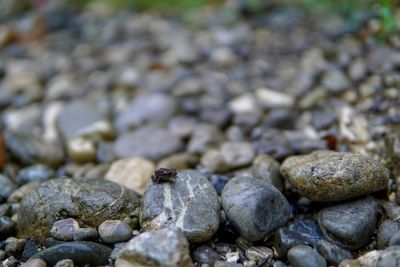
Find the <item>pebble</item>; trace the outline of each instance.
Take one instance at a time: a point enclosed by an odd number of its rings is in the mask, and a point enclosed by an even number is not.
[[[207,265],[213,266],[216,261],[220,259],[220,255],[212,248],[211,247],[206,245],[204,245],[197,247],[193,252],[193,260],[198,264],[209,264]]]
[[[155,169],[163,168],[167,168],[179,170],[189,169],[194,168],[197,164],[199,160],[197,156],[193,153],[184,152],[180,153],[174,154],[163,159],[157,164],[157,168]]]
[[[145,94],[136,96],[130,104],[123,110],[119,114],[116,119],[116,126],[118,130],[122,132],[127,130],[132,129],[147,123],[162,123],[166,121],[175,113],[176,107],[176,100],[172,97],[168,95],[159,93],[153,93],[151,94]]]
[[[266,181],[276,187],[279,191],[283,191],[283,181],[280,172],[280,166],[279,162],[278,162],[270,156],[268,155],[258,155],[254,160],[252,166],[252,173],[255,177]]]
[[[76,220],[72,218],[67,218],[69,219],[64,219],[56,221],[53,225],[50,231],[51,236],[57,240],[64,241],[73,241],[75,232],[79,229],[79,224]]]
[[[108,259],[111,253],[111,249],[108,247],[97,243],[86,241],[75,241],[71,242],[68,242],[52,246],[39,252],[33,256],[30,260],[37,259],[41,259],[45,261],[49,266],[54,266],[61,260],[66,259],[70,259],[78,266],[83,266],[87,264],[91,266],[104,266],[109,263]]]
[[[384,189],[387,185],[389,175],[388,170],[379,163],[374,160],[362,155],[346,152],[339,152],[320,150],[322,151],[316,151],[308,155],[300,156],[293,156],[286,159],[281,166],[281,173],[301,194],[313,200],[322,202],[337,201],[353,198]]]
[[[257,101],[260,106],[266,108],[270,109],[275,108],[282,108],[291,107],[294,103],[295,100],[293,96],[288,94],[273,90],[265,88],[258,88],[255,92],[255,96]]]
[[[183,145],[179,137],[166,130],[165,129],[153,126],[148,126],[132,132],[128,132],[123,134],[118,137],[114,144],[114,152],[117,157],[121,158],[138,157],[142,157],[150,160],[157,161],[165,157],[181,150]]]
[[[389,240],[393,237],[396,232],[400,231],[400,223],[394,220],[393,220],[388,219],[383,221],[380,225],[378,229],[377,236],[377,248],[380,249],[387,247],[389,244]]]
[[[375,230],[379,208],[378,204],[372,199],[367,198],[325,208],[318,213],[318,221],[325,238],[337,244],[342,247],[349,249],[358,249],[368,244]],[[349,222],[353,222],[350,225]]]
[[[21,254],[23,250],[27,240],[25,239],[18,239],[14,237],[8,237],[5,241],[5,252],[9,255],[19,255]]]
[[[219,144],[224,138],[222,133],[216,126],[209,124],[199,124],[192,130],[192,134],[188,143],[187,148],[187,152],[198,153],[204,153],[209,149],[216,148]]]
[[[34,181],[23,185],[17,189],[13,192],[12,192],[7,201],[10,203],[18,203],[26,196],[30,193],[35,190],[40,186],[40,182],[36,181]]]
[[[96,158],[97,150],[96,146],[95,145],[92,141],[84,137],[74,137],[76,138],[69,139],[67,142],[67,148],[68,156],[75,162],[81,163],[90,162],[94,162]]]
[[[140,202],[138,194],[119,185],[112,182],[102,180],[84,181],[76,182],[70,179],[62,178],[57,178],[45,182],[35,191],[26,196],[21,203],[18,222],[19,232],[20,236],[32,236],[42,241],[47,237],[54,222],[61,219],[72,217],[76,219],[81,225],[97,228],[101,223],[107,219],[125,219],[134,229],[138,225],[138,219]]]
[[[296,246],[292,248],[288,251],[287,257],[289,262],[292,267],[326,267],[327,265],[326,260],[314,249],[308,246],[304,246],[302,245],[300,246]]]
[[[242,167],[251,164],[252,161],[255,155],[255,151],[250,143],[240,142],[226,142],[221,145],[220,150],[222,156],[227,166],[231,169]]]
[[[75,266],[73,261],[70,259],[66,259],[62,260],[56,263],[55,267],[73,267]]]
[[[17,189],[17,185],[10,179],[5,175],[0,174],[0,202],[3,202],[9,198],[12,193]]]
[[[175,226],[181,229],[190,242],[202,242],[208,240],[217,231],[220,221],[220,206],[217,194],[211,183],[206,178],[196,171],[190,170],[179,171],[174,181],[155,184],[152,184],[143,195],[140,218],[140,224],[143,229],[147,231],[156,230],[170,226]]]
[[[47,267],[47,263],[44,260],[40,259],[32,259],[20,265],[20,267]]]
[[[392,235],[389,240],[389,246],[400,246],[400,231],[398,231]]]
[[[117,267],[144,266],[155,267],[160,266],[192,267],[192,262],[189,250],[189,244],[184,235],[179,229],[173,228],[166,228],[160,230],[147,232],[143,233],[129,241],[126,245],[120,252],[116,260],[115,265]]]
[[[337,69],[334,69],[327,71],[323,77],[322,78],[322,86],[328,90],[330,92],[335,94],[344,92],[345,90],[349,88],[350,84],[349,80],[348,79],[342,71]]]
[[[24,184],[35,181],[42,182],[54,177],[55,175],[54,171],[52,169],[45,165],[38,164],[23,168],[19,171],[16,177],[16,181],[20,184]]]
[[[273,256],[273,252],[270,248],[261,246],[251,246],[247,248],[245,252],[245,255],[247,259],[256,263],[265,262],[271,260]]]
[[[308,219],[304,220],[302,219],[298,219],[284,227],[277,230],[274,235],[274,247],[277,253],[280,258],[284,258],[290,248],[299,245],[311,245],[315,247],[320,242],[324,239],[323,234],[318,224],[315,220]]]
[[[400,246],[393,246],[384,250],[379,256],[374,263],[373,267],[395,267],[399,266],[400,260]]]
[[[224,261],[216,261],[214,267],[241,267],[244,265],[239,264],[226,262]]]
[[[151,182],[151,176],[155,170],[155,164],[148,160],[141,158],[129,158],[125,159],[121,159],[113,162],[110,167],[105,176],[105,179],[119,184],[124,186],[137,192],[143,194]]]
[[[51,166],[57,166],[61,164],[64,160],[64,152],[61,143],[55,142],[52,143],[46,142],[43,139],[36,135],[18,132],[7,132],[4,134],[5,142],[7,147],[10,151],[12,155],[22,163],[29,165],[40,163]]]
[[[127,241],[132,237],[132,228],[126,223],[122,221],[118,220],[107,220],[100,224],[98,228],[98,232],[100,237],[103,242],[111,244]]]
[[[318,252],[327,260],[328,264],[336,266],[340,264],[342,261],[353,258],[351,252],[338,246],[337,245],[325,240],[321,240],[323,241],[319,241],[317,247],[316,247]]]
[[[291,207],[286,199],[275,187],[260,179],[252,177],[235,177],[228,182],[223,191],[221,196],[223,208],[228,219],[232,222],[235,227],[244,238],[250,241],[256,241],[262,239],[278,227],[285,225],[291,216]],[[254,208],[249,209],[250,206]],[[264,203],[270,203],[267,205]]]
[[[74,232],[74,236],[73,237],[74,241],[92,241],[97,239],[99,234],[98,233],[96,229],[92,228],[79,228]]]
[[[39,246],[36,241],[35,241],[32,239],[28,239],[25,244],[21,257],[21,260],[25,261],[29,259],[31,257],[38,252],[39,248]]]
[[[16,233],[16,226],[14,221],[9,217],[5,216],[1,217],[0,218],[0,239],[3,240]]]

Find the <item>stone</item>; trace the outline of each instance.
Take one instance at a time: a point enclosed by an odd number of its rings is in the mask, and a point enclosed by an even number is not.
[[[10,237],[6,239],[4,243],[5,243],[5,252],[9,255],[19,255],[21,254],[23,250],[27,240],[25,239],[18,239],[14,237]]]
[[[153,266],[152,267],[162,266],[191,267],[192,263],[189,252],[189,244],[184,235],[179,229],[173,228],[167,228],[159,230],[143,233],[129,241],[126,245],[120,252],[116,260],[115,265],[117,267]]]
[[[168,95],[159,93],[153,93],[149,94],[145,94],[136,96],[130,104],[123,110],[119,114],[116,119],[116,126],[120,132],[121,132],[141,126],[146,123],[162,123],[166,121],[175,113],[176,107],[176,102],[174,98]]]
[[[389,240],[389,246],[400,246],[400,231],[398,231],[392,235]]]
[[[67,141],[67,148],[68,156],[74,161],[80,163],[90,162],[94,162],[96,158],[97,150],[94,143],[90,140],[84,137],[74,137],[76,138],[72,138]]]
[[[183,145],[181,139],[167,130],[153,126],[148,126],[132,132],[128,132],[120,135],[114,144],[114,152],[116,156],[120,158],[137,157],[142,157],[150,160],[157,161],[167,156],[180,151]]]
[[[224,188],[221,196],[223,209],[228,218],[243,237],[250,241],[256,241],[264,238],[274,230],[286,224],[291,216],[291,208],[285,197],[275,187],[260,179],[252,177],[235,177],[229,181]]]
[[[184,152],[180,153],[174,154],[163,159],[157,164],[157,168],[155,169],[163,168],[167,168],[179,170],[189,169],[194,168],[197,164],[199,160],[197,156],[193,153]]]
[[[214,267],[241,267],[244,265],[233,263],[222,261],[216,261]]]
[[[212,248],[211,247],[206,245],[204,245],[197,247],[193,252],[193,260],[198,264],[207,264],[211,266],[213,266],[216,261],[220,259],[220,257],[218,253]]]
[[[308,246],[300,245],[302,246],[296,246],[292,248],[288,251],[287,257],[289,262],[292,267],[326,267],[327,265],[326,260],[314,249]]]
[[[73,237],[74,241],[89,241],[96,240],[98,237],[98,233],[96,229],[92,228],[79,228],[74,232],[74,236]]]
[[[372,235],[375,230],[379,208],[378,204],[372,199],[366,198],[363,199],[325,208],[318,213],[318,221],[325,238],[337,244],[342,247],[349,249],[358,249],[368,244]],[[349,222],[353,222],[350,225]]]
[[[7,201],[11,203],[18,203],[27,195],[38,188],[40,185],[40,183],[36,181],[34,182],[32,182],[25,184],[14,191],[9,197]]]
[[[28,239],[25,244],[21,257],[21,260],[24,261],[28,260],[31,257],[38,252],[40,247],[39,246],[36,241],[35,241],[32,239]]]
[[[41,259],[45,261],[49,266],[54,266],[61,260],[68,259],[72,260],[77,266],[91,265],[89,266],[104,266],[110,263],[108,259],[110,255],[112,250],[108,247],[97,243],[86,241],[72,241],[74,242],[69,242],[58,244],[43,250],[34,255],[30,260],[37,259]]]
[[[318,224],[315,220],[307,219],[308,220],[298,219],[284,227],[281,228],[276,231],[274,237],[274,247],[277,253],[280,258],[284,258],[290,248],[299,245],[310,245],[316,247],[320,242],[324,240],[323,234]]]
[[[384,250],[379,256],[374,263],[373,267],[395,267],[399,266],[400,258],[400,246],[393,246]]]
[[[254,160],[252,166],[252,173],[255,177],[266,181],[276,187],[279,191],[283,191],[283,181],[280,172],[280,166],[279,162],[278,162],[270,156],[268,155],[258,155]]]
[[[40,259],[34,259],[30,260],[20,265],[20,267],[47,267],[47,264],[44,260]]]
[[[226,142],[221,145],[220,150],[222,156],[227,166],[232,169],[242,167],[251,164],[252,161],[255,155],[254,149],[250,143],[240,142]]]
[[[56,263],[55,267],[73,267],[75,266],[73,261],[70,259],[66,259],[62,260]]]
[[[273,256],[273,252],[270,248],[261,246],[251,246],[246,249],[245,254],[246,258],[258,264],[261,262],[265,262],[271,260]]]
[[[54,177],[55,175],[54,171],[52,169],[45,165],[38,164],[23,168],[19,171],[17,175],[16,180],[19,184],[24,184],[35,181],[42,182]]]
[[[7,131],[4,135],[6,145],[9,150],[14,157],[22,163],[29,165],[40,163],[51,166],[57,166],[61,164],[64,160],[64,153],[63,148],[61,143],[57,142],[46,142],[40,137],[36,135],[18,132]]]
[[[328,264],[336,266],[340,264],[342,262],[349,259],[353,259],[351,252],[338,246],[337,245],[325,240],[321,240],[323,241],[318,242],[317,249],[318,252],[327,260]]]
[[[55,222],[54,223],[50,231],[51,236],[57,240],[66,241],[71,241],[74,239],[74,235],[77,229],[79,229],[79,224],[75,219],[71,218],[70,218],[59,220]]]
[[[105,176],[105,179],[122,185],[139,193],[142,194],[144,193],[151,181],[150,177],[155,170],[155,164],[148,160],[141,158],[128,158],[126,159],[121,159],[113,162]]]
[[[377,248],[380,249],[387,247],[389,245],[389,241],[394,234],[399,231],[400,231],[400,223],[394,220],[393,220],[388,219],[383,221],[380,225],[378,229],[377,236]]]
[[[209,239],[218,230],[220,219],[220,205],[218,200],[218,196],[210,182],[206,178],[196,171],[192,170],[186,170],[184,171],[179,171],[176,177],[168,182],[152,184],[144,194],[143,196],[140,217],[140,224],[143,229],[147,231],[156,230],[170,226],[175,226],[181,229],[190,242],[203,242]]]
[[[192,130],[192,134],[190,138],[189,142],[187,146],[187,151],[194,153],[204,153],[208,149],[216,148],[221,142],[224,138],[224,137],[220,130],[216,126],[209,124],[199,124]]]
[[[288,180],[301,194],[315,201],[325,202],[334,201],[339,201],[357,197],[384,189],[387,185],[389,175],[388,170],[379,163],[374,160],[362,155],[346,152],[339,152],[320,150],[304,156],[293,156],[286,159],[281,166],[281,172],[284,178]]]
[[[115,134],[111,124],[101,112],[94,102],[85,100],[74,100],[64,105],[58,115],[57,125],[60,132],[65,139],[68,139],[85,136],[90,136],[111,137]]]
[[[19,219],[18,224],[20,236],[27,236],[35,238],[42,242],[47,237],[54,222],[66,218],[72,217],[76,219],[80,225],[97,228],[102,222],[108,219],[119,219],[124,220],[129,223],[131,227],[136,228],[138,220],[140,201],[137,193],[115,183],[103,180],[96,180],[84,182],[82,181],[77,182],[70,179],[62,178],[57,178],[45,182],[37,189],[28,195],[22,200],[19,212]]]
[[[326,72],[322,78],[322,86],[332,93],[341,93],[348,89],[350,85],[350,83],[346,76],[341,70],[337,69],[333,69]]]
[[[5,175],[0,174],[0,199],[2,199],[1,202],[2,202],[8,198],[17,188],[17,185],[10,179]]]
[[[224,158],[220,150],[214,149],[208,149],[203,155],[200,161],[203,166],[212,172],[216,172],[221,173],[225,172],[229,170],[229,167]]]
[[[126,223],[122,221],[118,220],[107,220],[100,224],[98,228],[98,232],[100,237],[103,242],[111,244],[127,241],[132,237],[132,228]]]
[[[255,92],[255,96],[257,101],[260,106],[266,108],[270,109],[275,108],[280,108],[291,107],[294,105],[294,101],[295,101],[294,97],[288,94],[265,88],[258,88]]]
[[[16,228],[16,226],[13,220],[9,217],[3,216],[4,217],[0,217],[0,240],[3,240],[15,234]]]

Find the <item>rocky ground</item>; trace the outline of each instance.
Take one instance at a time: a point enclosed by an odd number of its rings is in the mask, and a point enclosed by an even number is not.
[[[334,14],[318,16],[296,8],[271,5],[258,16],[235,6],[226,7],[229,12],[218,10],[201,13],[187,21],[155,14],[120,11],[116,16],[98,8],[78,10],[52,2],[22,13],[13,5],[0,9],[0,16],[3,22],[0,32],[0,117],[1,121],[0,164],[0,266],[95,266],[234,267],[238,266],[309,267],[338,266],[343,267],[400,266],[400,195],[398,179],[400,175],[400,38],[394,34],[384,40],[377,38],[381,26],[378,20],[366,15],[353,25]]]

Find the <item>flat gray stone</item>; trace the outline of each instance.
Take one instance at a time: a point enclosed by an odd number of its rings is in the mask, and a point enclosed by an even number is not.
[[[288,259],[289,262],[292,267],[326,267],[327,265],[326,260],[314,249],[308,246],[297,246],[290,249],[287,255]]]
[[[202,242],[208,240],[217,230],[219,226],[220,216],[220,206],[217,194],[211,183],[206,178],[196,171],[191,170],[179,171],[176,178],[168,182],[151,185],[143,196],[140,217],[140,223],[143,229],[147,231],[156,230],[171,226],[175,226],[181,229],[190,242]]]
[[[222,205],[226,215],[235,227],[244,238],[250,241],[255,241],[260,240],[279,227],[285,225],[291,216],[291,208],[288,202],[281,192],[273,186],[265,181],[252,177],[235,177],[229,181],[222,191]]]
[[[339,152],[320,150],[307,155],[299,156],[293,156],[286,159],[281,166],[281,173],[301,194],[315,201],[327,202],[332,201],[339,201],[354,198],[384,189],[387,185],[389,174],[387,169],[377,161],[362,155],[351,153]]]

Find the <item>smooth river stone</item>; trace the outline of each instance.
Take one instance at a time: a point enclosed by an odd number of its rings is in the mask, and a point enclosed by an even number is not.
[[[228,182],[222,193],[222,205],[225,213],[234,226],[245,239],[251,241],[261,240],[266,236],[279,227],[285,225],[288,221],[291,215],[291,208],[287,200],[280,191],[266,181],[252,177],[235,177]]]
[[[85,182],[77,182],[73,180],[65,178],[57,178],[43,183],[40,187],[26,196],[22,200],[18,215],[19,221],[18,220],[19,234],[22,237],[33,237],[41,242],[49,236],[50,230],[54,222],[66,218],[73,218],[77,220],[80,226],[97,228],[104,220],[110,219],[123,220],[128,223],[131,227],[137,228],[140,204],[139,194],[115,183],[99,179]]]
[[[293,156],[286,159],[281,166],[281,173],[301,194],[315,201],[323,202],[338,201],[349,199],[357,197],[381,190],[386,188],[389,176],[388,170],[378,162],[365,156],[353,153],[337,152],[321,150],[322,151],[316,151],[308,155],[298,156]]]
[[[196,171],[189,170],[180,171],[176,177],[170,181],[149,186],[143,197],[140,216],[140,223],[143,229],[147,231],[156,230],[171,226],[175,226],[181,229],[190,242],[202,242],[208,240],[218,230],[220,219],[220,206],[217,193],[210,182],[206,178]]]

